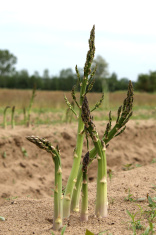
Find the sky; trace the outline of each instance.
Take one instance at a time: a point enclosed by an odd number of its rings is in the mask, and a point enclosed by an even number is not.
[[[62,69],[72,68],[74,72],[76,63],[79,68],[84,68],[86,56],[88,49],[88,41],[91,28],[95,23],[95,43],[96,51],[95,56],[100,55],[105,59],[108,64],[108,70],[110,74],[115,72],[119,78],[127,78],[133,81],[137,80],[138,74],[145,73],[156,70],[156,13],[155,15],[156,4],[155,0],[79,0],[43,0],[7,0],[1,1],[0,8],[0,50],[7,49],[17,57],[18,61],[16,65],[17,70],[27,69],[31,76],[37,70],[42,77],[44,69],[49,69],[50,75],[57,76]]]

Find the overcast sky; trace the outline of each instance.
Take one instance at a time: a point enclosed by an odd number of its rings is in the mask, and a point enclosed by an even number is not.
[[[88,48],[88,40],[91,28],[95,23],[95,36],[96,56],[100,55],[109,63],[109,73],[116,72],[119,78],[127,77],[135,82],[139,73],[147,73],[151,70],[156,70],[156,0],[81,0],[77,1],[71,0],[17,0],[6,0],[0,2],[0,49],[7,49],[18,58],[18,62],[16,66],[17,70],[27,69],[31,76],[36,70],[42,75],[44,69],[49,69],[51,75],[58,75],[61,69],[70,68],[74,69],[76,64],[80,67],[84,66],[86,55]]]

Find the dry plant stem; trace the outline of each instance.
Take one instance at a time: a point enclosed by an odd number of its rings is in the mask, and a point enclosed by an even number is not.
[[[79,107],[79,111],[78,126],[77,139],[76,148],[74,152],[74,159],[72,168],[67,184],[64,197],[63,200],[63,216],[64,218],[68,218],[70,214],[71,200],[73,192],[74,187],[77,179],[77,176],[81,159],[83,143],[84,138],[84,134],[82,132],[84,129],[84,124],[81,117],[81,112],[82,114],[81,108],[80,109]],[[88,76],[91,72],[90,68],[94,57],[95,49],[94,41],[95,39],[95,28],[93,25],[93,27],[90,34],[89,45],[89,51],[88,51],[85,65],[84,70],[84,76],[82,81],[80,84],[80,99],[79,106],[81,107],[82,105],[84,97],[86,92],[86,88],[88,83]]]

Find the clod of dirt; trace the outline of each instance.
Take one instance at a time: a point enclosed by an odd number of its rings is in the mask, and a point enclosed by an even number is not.
[[[7,193],[6,193],[2,193],[1,196],[1,198],[7,198],[11,195]]]
[[[6,141],[2,140],[0,140],[0,147],[4,145],[5,145]]]
[[[17,147],[21,147],[23,144],[23,142],[20,137],[14,137],[14,140]]]
[[[21,162],[20,161],[19,165],[24,168],[26,168],[26,165]]]
[[[69,140],[72,138],[67,132],[62,132],[61,134],[64,139]]]

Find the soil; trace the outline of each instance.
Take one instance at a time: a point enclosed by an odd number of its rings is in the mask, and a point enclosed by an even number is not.
[[[73,158],[73,151],[75,147],[77,127],[75,122],[71,124],[45,125],[26,127],[16,126],[13,130],[9,127],[5,130],[1,128],[0,141],[0,216],[4,217],[6,221],[0,221],[0,235],[19,235],[23,234],[50,235],[52,231],[56,234],[61,234],[61,230],[57,232],[52,230],[53,208],[53,202],[54,172],[54,166],[50,154],[38,148],[26,140],[26,136],[34,135],[44,137],[50,141],[54,146],[58,145],[61,151],[63,174],[63,185],[66,184],[72,166]],[[70,218],[63,223],[67,225],[65,234],[74,235],[85,235],[86,229],[90,230],[92,233],[97,234],[103,231],[107,231],[105,234],[121,235],[134,234],[129,224],[130,218],[126,212],[128,209],[132,214],[139,210],[138,204],[142,207],[148,208],[147,193],[152,197],[156,197],[156,189],[152,186],[156,184],[156,120],[150,120],[144,121],[141,120],[137,121],[130,121],[127,125],[126,131],[111,141],[107,151],[107,155],[108,169],[111,169],[113,173],[112,179],[108,179],[108,198],[109,204],[108,217],[100,219],[94,216],[96,189],[97,161],[94,161],[89,170],[89,221],[81,223],[79,213],[71,213]],[[98,121],[96,124],[98,132],[101,137],[104,132],[107,122]],[[131,193],[137,202],[124,200]],[[148,221],[144,217],[143,225],[148,227]],[[86,141],[82,156],[86,153]],[[143,230],[138,230],[137,234],[143,233]],[[141,202],[140,198],[144,198]]]

